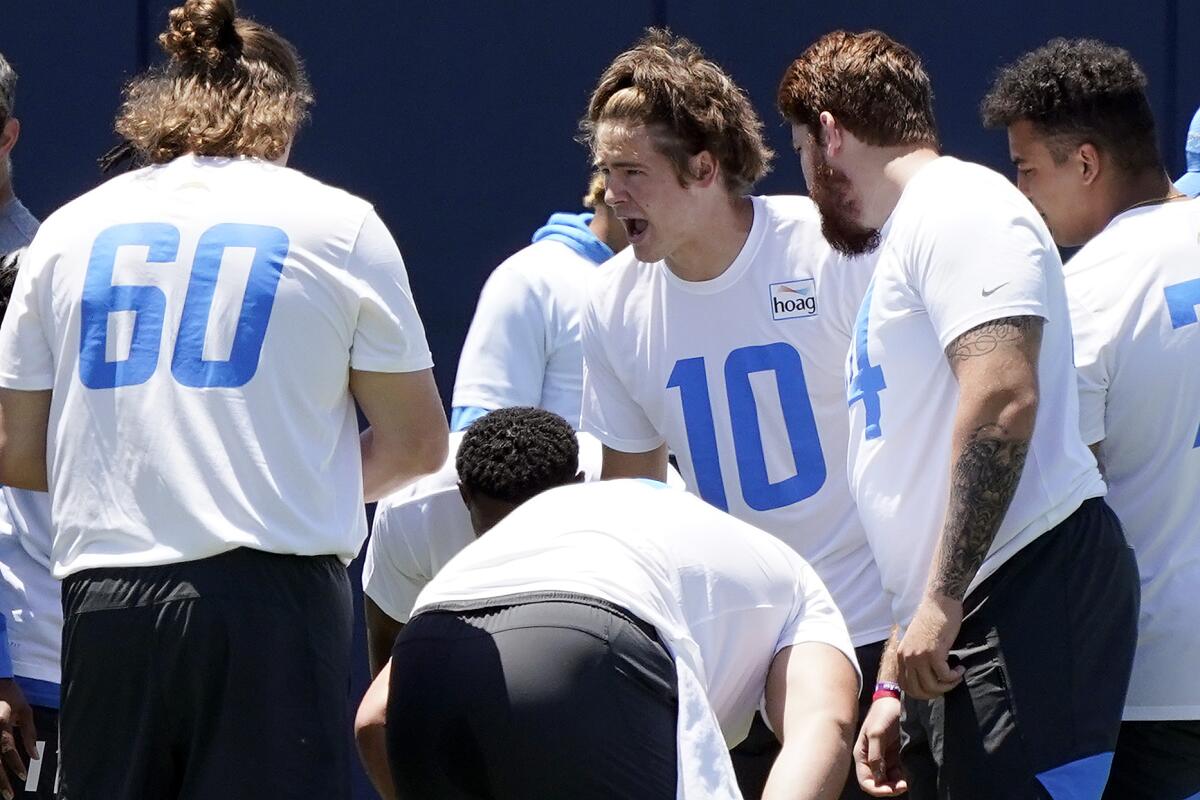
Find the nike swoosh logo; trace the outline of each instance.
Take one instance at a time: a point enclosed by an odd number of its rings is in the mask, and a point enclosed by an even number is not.
[[[991,295],[1008,284],[1010,282],[1005,282],[991,289],[982,289],[981,292],[983,297],[987,297]]]

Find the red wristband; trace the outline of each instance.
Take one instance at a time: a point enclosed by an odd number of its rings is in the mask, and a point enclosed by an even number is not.
[[[876,683],[874,692],[871,698],[873,702],[884,697],[891,697],[898,700],[901,699],[901,689],[898,683],[887,681],[881,681]]]

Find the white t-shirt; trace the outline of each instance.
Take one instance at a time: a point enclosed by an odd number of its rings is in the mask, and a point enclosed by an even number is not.
[[[25,256],[0,337],[0,386],[22,390],[53,390],[48,456],[55,538],[52,558],[57,577],[91,567],[151,565],[199,559],[241,546],[275,552],[353,558],[366,535],[356,414],[348,388],[349,369],[403,373],[429,368],[431,359],[399,250],[369,203],[288,169],[257,160],[185,157],[120,176],[73,201],[46,220]]]
[[[526,502],[449,562],[419,596],[413,615],[431,606],[484,607],[489,599],[524,593],[563,591],[595,597],[620,605],[656,628],[673,655],[697,675],[729,747],[744,739],[764,695],[767,672],[774,655],[783,648],[806,642],[823,642],[838,648],[855,665],[854,653],[842,618],[819,578],[797,554],[775,538],[717,510],[687,492],[652,481],[627,479],[574,485],[550,490]]]
[[[1081,432],[1086,443],[1102,442],[1099,452],[1109,487],[1108,502],[1116,512],[1138,557],[1142,588],[1138,646],[1126,701],[1125,720],[1200,719],[1200,689],[1194,675],[1200,660],[1200,630],[1193,619],[1200,588],[1200,329],[1196,319],[1200,296],[1200,199],[1131,210],[1118,216],[1064,267],[1070,300],[1080,392]]]
[[[580,343],[580,313],[586,301],[588,280],[597,265],[559,241],[543,240],[522,249],[500,264],[485,283],[460,356],[452,403],[453,407],[477,407],[490,410],[518,406],[534,406],[554,412],[578,428],[582,386],[582,353]]]
[[[614,451],[645,452],[666,442],[677,457],[687,485],[708,502],[780,538],[803,556],[821,576],[845,617],[856,646],[886,639],[891,625],[890,611],[845,479],[845,444],[848,434],[843,365],[855,313],[870,275],[871,260],[838,258],[822,237],[816,206],[803,197],[754,197],[754,222],[741,252],[723,274],[711,281],[689,282],[676,277],[664,263],[639,263],[629,249],[605,263],[594,280],[583,324],[586,375],[582,426]]]
[[[1027,544],[1067,518],[1087,498],[1104,495],[1105,488],[1093,458],[1077,434],[1078,398],[1071,358],[1071,329],[1059,255],[1046,227],[1030,203],[1003,176],[982,167],[944,156],[922,168],[908,183],[885,228],[872,284],[858,315],[848,366],[850,415],[850,481],[898,623],[908,625],[921,599],[948,502],[952,430],[958,402],[958,385],[943,351],[955,338],[986,321],[1013,316],[1035,316],[1045,319],[1038,369],[1040,400],[1025,468],[1011,504],[972,588]]]
[[[60,582],[51,575],[50,566],[51,533],[49,497],[45,494],[2,487],[0,491],[0,611],[6,615],[8,642],[15,675],[60,684],[60,655],[63,620],[60,593]]]
[[[363,586],[365,592],[386,615],[400,622],[408,622],[413,605],[421,591],[447,562],[475,539],[468,511],[459,492],[456,465],[457,451],[465,432],[450,433],[448,460],[439,471],[427,476],[381,500],[377,507],[363,565]],[[600,444],[594,437],[582,433],[578,435],[580,468],[588,481],[599,479],[602,458]]]

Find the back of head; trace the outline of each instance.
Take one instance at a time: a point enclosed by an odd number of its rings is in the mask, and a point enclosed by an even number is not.
[[[593,174],[589,182],[587,192],[582,199],[583,206],[598,212],[602,211],[605,207],[606,180],[602,173],[597,172]]]
[[[116,129],[147,162],[164,163],[186,153],[224,157],[251,156],[275,161],[285,154],[312,101],[311,90],[296,50],[272,29],[238,16],[234,0],[190,0],[171,10],[167,29],[158,40],[169,57],[168,64],[132,81],[126,89],[125,101],[116,121]]]
[[[578,441],[572,427],[557,414],[531,407],[515,407],[493,411],[473,423],[467,430],[458,449],[456,467],[460,482],[472,495],[482,496],[514,505],[519,504],[544,491],[574,482],[578,474]]]
[[[744,92],[693,43],[666,30],[652,29],[632,48],[619,55],[603,73],[591,97],[587,116],[581,121],[582,139],[594,148],[597,127],[605,122],[647,127],[660,151],[672,160],[682,183],[688,179],[688,158],[706,150],[719,162],[725,185],[731,194],[742,194],[769,171],[773,154],[763,140],[761,123]]]
[[[1003,68],[980,106],[983,120],[988,127],[1006,127],[1020,121],[1029,121],[1045,139],[1051,153],[1060,164],[1069,150],[1087,142],[1111,157],[1118,166],[1131,173],[1163,169],[1156,139],[1155,124],[1146,93],[1147,78],[1126,50],[1094,40],[1056,38]]]
[[[777,105],[784,118],[793,124],[805,126],[815,135],[820,131],[819,117],[822,112],[830,112],[837,122],[864,143],[879,147],[911,145],[939,146],[932,105],[933,95],[930,81],[919,59],[913,51],[879,31],[852,33],[839,30],[823,36],[805,50],[786,70],[777,92]]]
[[[17,74],[1,53],[0,55],[0,129],[2,129],[6,121],[12,116],[15,102],[15,89],[17,81]]]

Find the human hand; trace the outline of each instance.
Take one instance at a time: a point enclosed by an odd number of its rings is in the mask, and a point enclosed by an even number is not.
[[[901,701],[893,697],[881,697],[873,702],[863,722],[854,750],[854,761],[857,780],[864,792],[873,797],[892,797],[907,792],[907,784],[902,772],[899,756]]]
[[[1,678],[0,683],[0,761],[5,769],[0,769],[0,795],[7,800],[12,800],[15,794],[8,778],[9,770],[22,781],[26,779],[26,768],[16,745],[14,729],[19,732],[25,752],[32,758],[37,758],[36,735],[32,710],[21,690],[12,678]]]
[[[899,682],[904,692],[917,699],[931,700],[948,692],[961,682],[963,671],[961,666],[951,669],[948,660],[950,648],[962,624],[962,602],[935,592],[929,592],[924,597],[897,650],[900,671]]]

